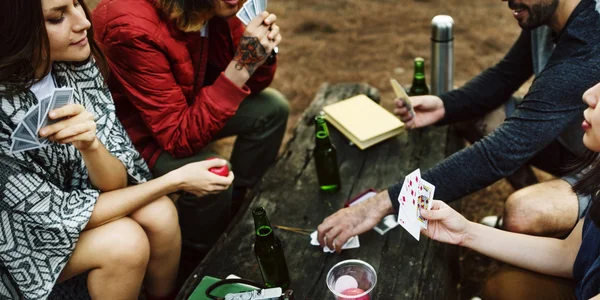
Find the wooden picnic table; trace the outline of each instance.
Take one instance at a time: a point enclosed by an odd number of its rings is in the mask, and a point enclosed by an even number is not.
[[[315,229],[327,217],[342,207],[345,202],[369,187],[381,190],[403,179],[405,175],[419,167],[423,172],[463,146],[447,126],[408,131],[365,150],[351,146],[333,126],[329,126],[332,140],[337,149],[342,185],[340,192],[333,194],[324,194],[319,191],[312,151],[314,144],[314,118],[325,105],[360,94],[365,94],[379,103],[379,96],[377,90],[365,84],[344,84],[330,85],[324,84],[296,126],[294,135],[277,161],[267,172],[256,189],[248,207],[243,208],[211,251],[189,277],[179,294],[177,299],[188,299],[204,275],[223,278],[231,274],[262,283],[261,275],[253,252],[254,228],[251,207],[264,206],[272,225],[281,225],[300,228]],[[341,255],[335,254],[326,254],[318,247],[310,245],[308,236],[275,228],[275,233],[283,243],[291,280],[290,288],[294,291],[296,299],[333,299],[325,283],[325,277],[329,269],[338,262],[348,259],[360,259],[372,265],[378,274],[378,282],[371,299],[456,299],[458,275],[458,247],[435,242],[424,237],[418,242],[399,226],[382,236],[372,230],[360,236],[360,248],[343,251]]]

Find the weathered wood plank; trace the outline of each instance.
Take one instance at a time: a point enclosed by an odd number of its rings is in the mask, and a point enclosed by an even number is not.
[[[314,127],[313,120],[323,106],[362,93],[369,95],[373,99],[379,100],[378,92],[366,84],[340,84],[334,86],[324,85],[297,125],[292,139],[281,157],[265,175],[250,206],[264,206],[273,224],[315,229],[322,220],[342,207],[345,201],[367,188],[383,189],[403,179],[406,174],[419,167],[424,171],[446,156],[448,137],[446,127],[431,128],[407,132],[363,151],[349,145],[340,133],[330,126],[332,139],[338,150],[342,187],[337,194],[324,194],[319,192],[312,152],[314,145]],[[330,299],[331,295],[325,284],[325,277],[329,269],[338,262],[347,259],[361,259],[372,265],[378,273],[378,282],[373,299],[454,299],[456,279],[451,270],[457,261],[456,248],[422,238],[420,242],[416,241],[399,226],[384,236],[371,231],[360,236],[361,248],[344,251],[341,255],[325,254],[317,247],[309,245],[309,237],[286,231],[276,232],[284,244],[285,252],[292,282],[291,287],[296,293],[297,299]],[[261,276],[252,251],[254,236],[252,217],[249,210],[245,210],[234,222],[215,247],[197,268],[179,295],[186,298],[192,292],[202,276],[209,275],[224,278],[230,273],[261,282]]]

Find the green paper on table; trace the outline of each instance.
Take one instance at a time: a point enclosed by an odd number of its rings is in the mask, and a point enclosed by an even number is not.
[[[188,299],[191,300],[212,300],[205,295],[206,289],[216,282],[221,281],[221,279],[209,276],[204,276],[201,281],[193,292]],[[220,297],[224,297],[230,293],[237,293],[250,291],[257,290],[256,288],[241,284],[229,284],[218,287],[212,293],[212,295]]]

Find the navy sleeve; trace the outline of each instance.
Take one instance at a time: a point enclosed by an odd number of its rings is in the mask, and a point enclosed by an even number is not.
[[[595,84],[600,81],[600,74],[591,71],[600,66],[598,60],[581,60],[570,59],[553,65],[549,62],[547,67],[534,81],[528,93],[512,115],[503,124],[490,134],[471,146],[454,154],[425,173],[422,177],[436,186],[436,198],[446,201],[452,201],[485,187],[511,174],[554,140],[574,121],[580,118],[585,107],[581,99],[584,92]],[[401,188],[401,182],[388,189],[393,204],[397,210],[396,200]]]
[[[524,83],[533,75],[533,65],[531,47],[531,35],[529,31],[522,31],[519,37],[510,50],[503,59],[494,66],[489,68],[458,89],[445,93],[440,96],[444,103],[445,111],[445,117],[437,124],[449,124],[454,122],[467,120],[482,116],[498,107],[509,99],[519,88]]]

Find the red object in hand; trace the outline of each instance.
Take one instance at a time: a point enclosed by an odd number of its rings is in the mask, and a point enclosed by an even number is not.
[[[342,291],[342,294],[348,296],[354,296],[359,295],[365,292],[365,291],[359,288],[353,288]],[[364,296],[356,298],[346,298],[340,297],[337,299],[342,300],[370,300],[370,296],[368,295],[364,295]]]
[[[209,171],[215,174],[220,176],[227,177],[229,173],[229,169],[227,164],[224,165],[220,167],[215,167],[209,168]],[[213,157],[211,158],[206,159],[208,160],[217,159],[219,158]]]

